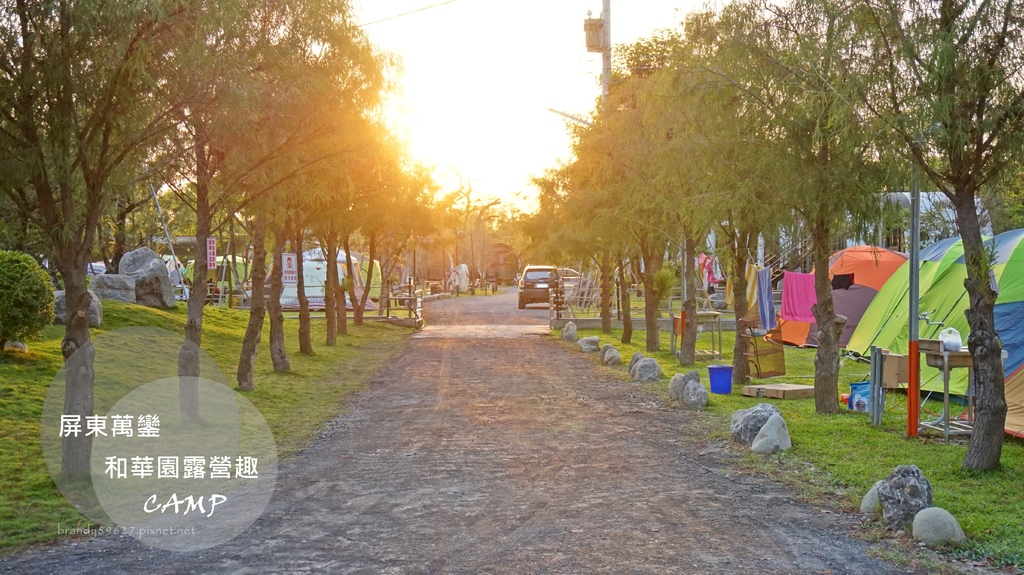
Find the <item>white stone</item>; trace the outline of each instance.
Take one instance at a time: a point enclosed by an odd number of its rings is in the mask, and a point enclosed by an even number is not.
[[[915,515],[912,526],[912,534],[914,538],[923,542],[927,545],[932,546],[963,543],[967,538],[963,530],[954,516],[944,509],[937,507],[930,507],[921,510]]]
[[[581,338],[577,342],[583,352],[587,352],[590,353],[599,351],[599,338],[596,336],[591,336],[589,337]]]
[[[570,321],[566,323],[561,330],[560,339],[567,342],[574,343],[578,342],[577,328],[576,324]]]

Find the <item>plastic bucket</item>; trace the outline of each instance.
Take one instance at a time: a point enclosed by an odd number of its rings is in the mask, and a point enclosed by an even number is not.
[[[733,367],[730,365],[708,365],[711,393],[718,394],[731,394],[732,390],[732,375]]]

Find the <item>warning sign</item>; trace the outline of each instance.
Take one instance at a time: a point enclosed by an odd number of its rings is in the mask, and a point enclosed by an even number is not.
[[[295,253],[282,253],[282,283],[286,285],[296,285],[298,280],[297,258]]]
[[[207,240],[207,269],[216,269],[217,265],[216,259],[217,255],[217,243],[215,237],[209,237]]]

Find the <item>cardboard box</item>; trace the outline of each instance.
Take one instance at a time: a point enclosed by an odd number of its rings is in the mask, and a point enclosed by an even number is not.
[[[754,397],[765,397],[781,399],[792,399],[814,397],[814,386],[790,384],[768,384],[766,385],[752,385],[744,386],[742,392],[743,395]]]
[[[909,356],[889,353],[882,353],[883,360],[882,383],[883,389],[894,389],[905,388],[909,381]]]

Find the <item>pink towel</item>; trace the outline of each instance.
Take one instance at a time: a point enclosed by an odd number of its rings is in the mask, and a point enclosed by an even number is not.
[[[816,321],[811,309],[816,302],[816,296],[814,288],[814,275],[786,271],[783,276],[783,284],[782,303],[780,315],[782,319],[786,320],[812,323]]]

